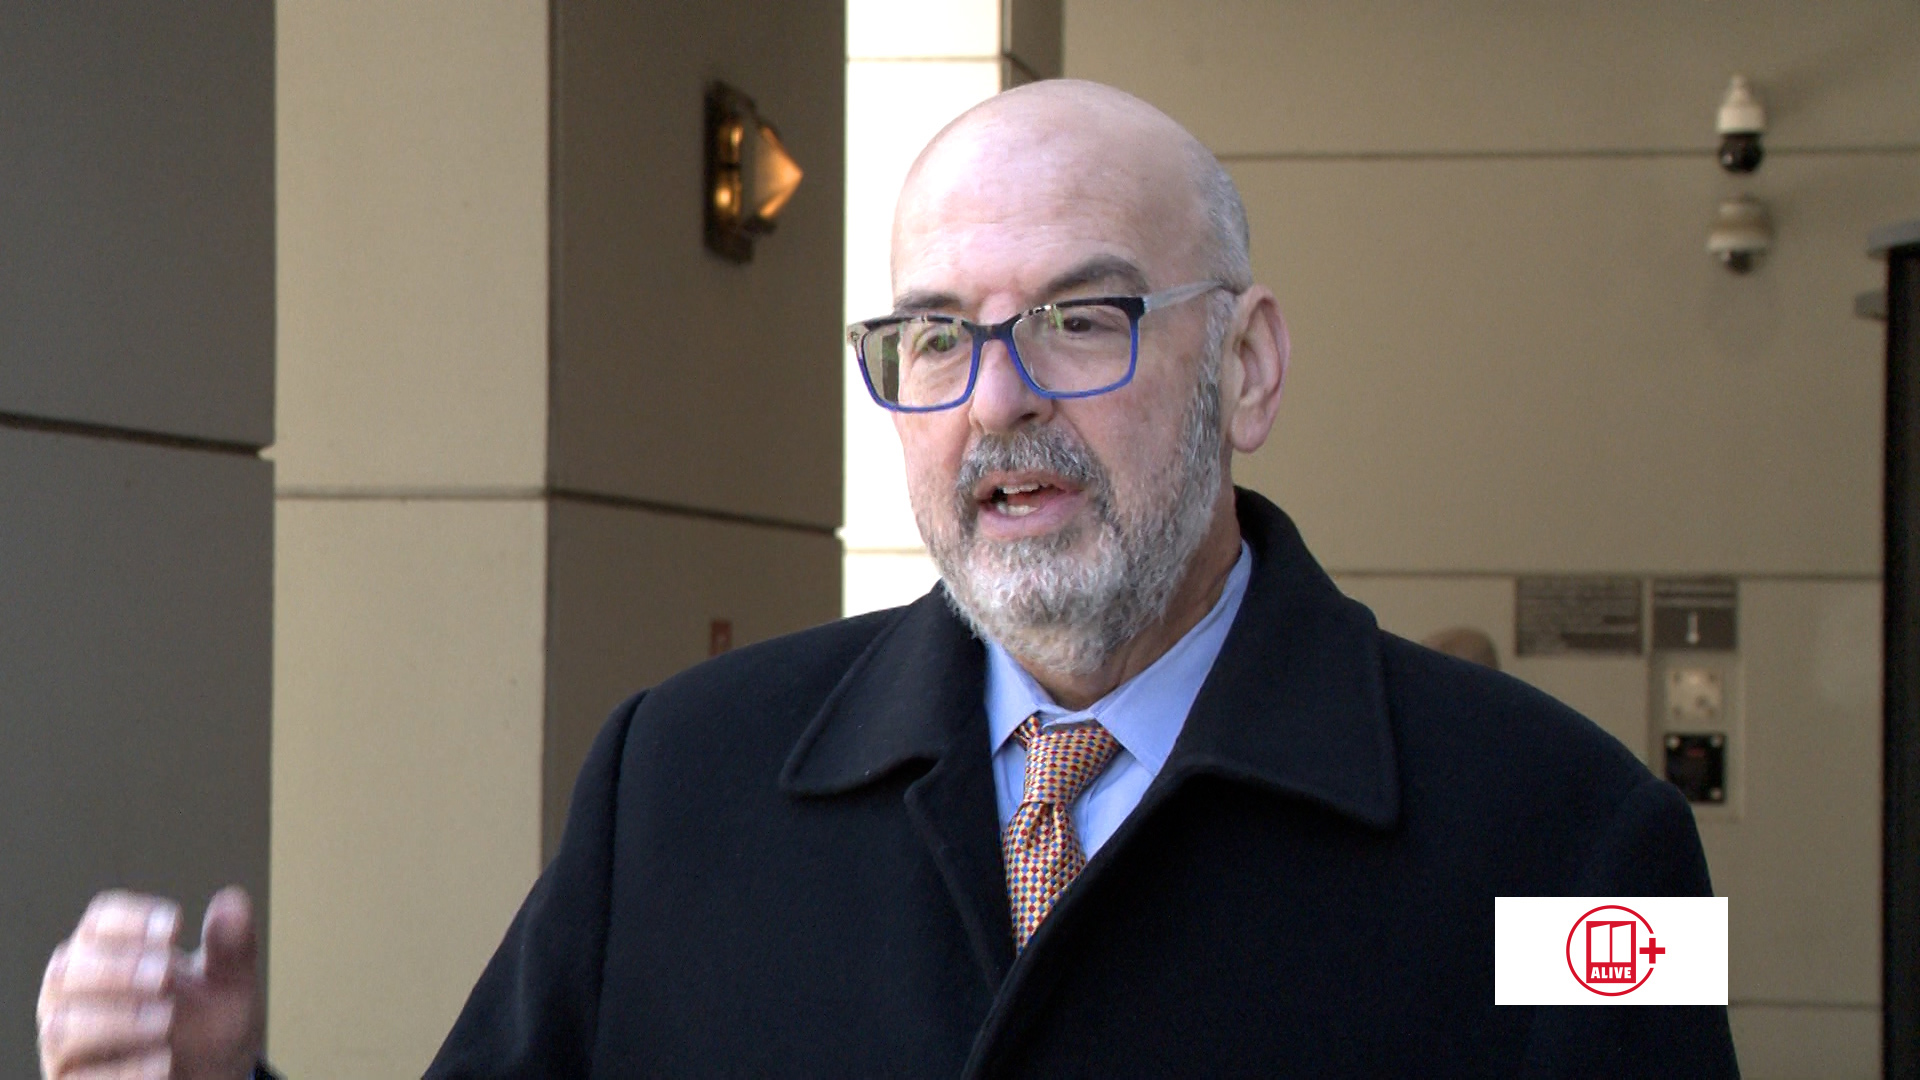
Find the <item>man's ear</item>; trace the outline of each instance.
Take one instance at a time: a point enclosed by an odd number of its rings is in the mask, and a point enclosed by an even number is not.
[[[1288,364],[1290,345],[1286,324],[1271,290],[1257,284],[1242,294],[1237,304],[1234,328],[1228,339],[1221,380],[1226,436],[1234,450],[1249,454],[1264,445],[1276,418]]]

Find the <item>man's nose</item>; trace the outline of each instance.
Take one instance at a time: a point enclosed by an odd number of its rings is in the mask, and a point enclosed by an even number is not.
[[[972,426],[984,432],[1007,433],[1029,424],[1046,421],[1054,401],[1035,392],[1017,368],[1008,344],[1000,339],[983,344],[978,375],[969,404]]]

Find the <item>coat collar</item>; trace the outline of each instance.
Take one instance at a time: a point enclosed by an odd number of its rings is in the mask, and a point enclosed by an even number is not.
[[[1342,596],[1308,552],[1291,520],[1267,499],[1240,488],[1236,505],[1243,535],[1255,554],[1254,573],[1240,611],[1161,776],[1168,784],[1193,773],[1213,773],[1308,799],[1376,828],[1390,826],[1399,814],[1398,780],[1376,625],[1368,609]],[[983,702],[984,648],[947,606],[943,587],[901,611],[849,670],[797,744],[781,776],[782,789],[801,795],[831,795],[861,787],[912,761],[938,761],[955,747],[984,754],[987,742]]]
[[[781,777],[782,789],[798,795],[830,795],[846,792],[878,780],[904,764],[919,760],[937,760],[961,739],[975,740],[984,753],[989,741],[984,706],[985,648],[947,604],[944,585],[940,585],[905,609],[881,631],[830,694],[792,752]]]
[[[1305,798],[1371,826],[1385,829],[1399,814],[1399,785],[1377,625],[1369,609],[1343,596],[1307,550],[1289,516],[1260,495],[1237,488],[1237,510],[1243,535],[1255,554],[1254,573],[1234,623],[1160,777],[1168,786],[1191,773],[1215,773]]]
[[[928,761],[933,766],[908,785],[904,798],[906,811],[934,863],[957,912],[986,989],[999,988],[1014,962],[1012,932],[1006,895],[983,692],[985,649],[946,605],[944,590],[939,588],[906,609],[880,633],[830,695],[792,753],[780,777],[783,790],[799,796],[830,796],[860,789],[913,763]]]

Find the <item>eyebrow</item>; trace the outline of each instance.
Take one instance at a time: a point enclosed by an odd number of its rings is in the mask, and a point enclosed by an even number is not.
[[[1091,258],[1055,278],[1046,285],[1045,295],[1050,298],[1067,291],[1102,282],[1115,282],[1129,291],[1143,294],[1149,291],[1144,273],[1128,259],[1112,255],[1104,255]]]
[[[1128,292],[1143,294],[1149,291],[1144,273],[1128,259],[1114,255],[1103,255],[1090,258],[1055,277],[1044,288],[1043,295],[1050,299],[1068,291],[1103,282],[1112,282]],[[960,299],[951,293],[932,291],[910,291],[897,298],[894,307],[894,314],[916,314],[957,309],[960,305]]]
[[[954,309],[960,306],[958,298],[948,293],[925,291],[910,291],[896,299],[893,313],[897,315],[919,314]]]

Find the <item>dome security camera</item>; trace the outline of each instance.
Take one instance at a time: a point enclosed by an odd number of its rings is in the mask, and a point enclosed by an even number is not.
[[[1744,75],[1734,75],[1718,112],[1716,128],[1720,138],[1718,157],[1720,165],[1729,173],[1744,174],[1756,171],[1765,155],[1760,141],[1766,125],[1764,109]]]

